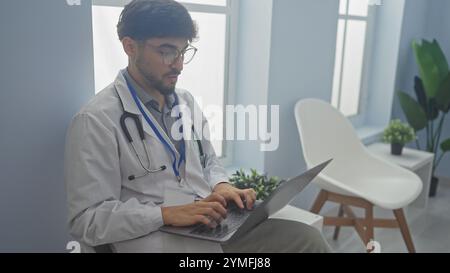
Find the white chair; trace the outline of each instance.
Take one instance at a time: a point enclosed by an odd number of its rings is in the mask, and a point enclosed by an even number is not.
[[[324,217],[324,225],[336,226],[334,236],[334,240],[338,238],[340,226],[354,226],[365,245],[374,239],[374,227],[395,228],[400,228],[404,240],[409,252],[416,252],[404,214],[403,208],[416,199],[422,189],[422,182],[417,175],[405,169],[382,160],[371,154],[361,142],[349,121],[338,111],[328,103],[315,99],[305,99],[297,103],[295,107],[295,115],[301,141],[304,158],[308,167],[312,167],[326,160],[333,158],[332,162],[322,171],[314,181],[321,189],[319,194],[311,209],[312,213],[319,213],[326,201],[336,202],[340,204],[338,217]],[[396,219],[373,219],[373,205],[386,209],[393,210]],[[356,217],[350,206],[365,208],[365,218]]]

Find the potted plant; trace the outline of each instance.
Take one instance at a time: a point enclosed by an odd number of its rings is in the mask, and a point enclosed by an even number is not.
[[[257,194],[257,200],[263,200],[266,198],[279,186],[280,180],[278,177],[269,177],[264,174],[259,174],[256,170],[252,169],[250,174],[247,174],[241,169],[235,172],[231,177],[230,181],[234,186],[240,189],[244,189],[251,188],[255,190]]]
[[[450,138],[443,138],[442,132],[444,121],[450,109],[450,76],[448,62],[436,39],[431,42],[423,39],[421,43],[413,42],[413,47],[417,64],[418,64],[420,77],[415,77],[415,91],[416,99],[412,98],[409,94],[402,92],[398,93],[400,104],[408,122],[413,128],[417,132],[425,129],[425,139],[426,145],[423,149],[434,154],[434,159],[432,173],[432,179],[429,196],[435,196],[438,183],[438,179],[435,175],[435,171],[446,152],[450,151]],[[417,149],[421,149],[420,142],[416,140]]]
[[[402,122],[398,119],[393,119],[390,123],[388,127],[384,130],[383,137],[383,141],[391,144],[391,153],[394,155],[401,155],[404,145],[416,139],[416,136],[413,128],[407,124]]]

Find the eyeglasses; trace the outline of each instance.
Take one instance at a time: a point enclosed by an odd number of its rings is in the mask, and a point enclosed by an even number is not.
[[[183,61],[183,64],[187,64],[191,62],[196,54],[198,50],[198,49],[192,46],[189,46],[181,51],[178,50],[178,49],[166,46],[162,46],[158,47],[150,44],[145,44],[145,45],[155,49],[161,56],[164,64],[167,65],[172,65],[181,57]]]

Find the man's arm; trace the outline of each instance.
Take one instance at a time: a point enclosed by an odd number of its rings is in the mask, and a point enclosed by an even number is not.
[[[161,208],[151,204],[141,204],[135,197],[124,202],[120,202],[121,180],[118,146],[113,133],[92,114],[84,113],[75,117],[69,129],[66,141],[65,162],[65,179],[67,190],[70,232],[77,239],[91,246],[99,245],[136,238],[157,230],[163,223]]]

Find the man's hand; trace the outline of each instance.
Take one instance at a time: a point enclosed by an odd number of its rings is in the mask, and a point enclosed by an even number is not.
[[[204,224],[214,229],[226,216],[227,212],[225,208],[226,202],[224,198],[218,194],[214,193],[200,201],[186,205],[169,207],[162,207],[161,210],[164,224],[174,226],[189,226],[200,223]]]
[[[243,199],[246,201],[247,209],[252,209],[254,204],[256,200],[256,192],[252,189],[239,189],[226,182],[217,184],[212,191],[220,195],[228,201],[233,200],[239,208],[244,209]]]

